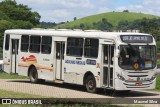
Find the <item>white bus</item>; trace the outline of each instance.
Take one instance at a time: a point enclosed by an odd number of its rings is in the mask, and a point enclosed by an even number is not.
[[[154,89],[156,82],[156,43],[152,35],[140,33],[111,32],[95,31],[84,31],[62,30],[24,30],[20,29],[18,30],[6,30],[4,36],[3,60],[4,62],[4,71],[8,73],[14,73],[25,76],[29,76],[32,83],[36,83],[40,81],[48,80],[53,82],[66,83],[85,85],[88,92],[96,92],[97,88],[103,88],[117,90],[124,90],[147,89]]]

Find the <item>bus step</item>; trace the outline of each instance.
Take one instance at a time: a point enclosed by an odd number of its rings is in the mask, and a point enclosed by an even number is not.
[[[64,81],[62,80],[56,80],[53,82],[63,84]]]

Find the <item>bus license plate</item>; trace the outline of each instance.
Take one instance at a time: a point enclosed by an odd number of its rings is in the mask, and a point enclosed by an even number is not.
[[[142,86],[144,84],[142,82],[138,82],[134,85],[138,86]]]

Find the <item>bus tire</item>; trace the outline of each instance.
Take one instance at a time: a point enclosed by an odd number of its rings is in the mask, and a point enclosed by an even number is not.
[[[89,93],[95,93],[97,91],[96,86],[96,81],[93,75],[89,75],[86,80],[86,88]]]
[[[45,80],[44,79],[38,79],[38,83],[43,83],[41,84],[45,83]]]
[[[29,72],[29,76],[31,83],[38,83],[38,75],[37,71],[35,67],[31,67],[30,71]]]

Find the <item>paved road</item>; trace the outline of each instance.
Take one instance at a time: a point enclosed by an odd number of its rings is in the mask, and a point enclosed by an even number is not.
[[[0,89],[1,89],[18,92],[33,94],[38,95],[55,98],[112,98],[116,97],[121,98],[160,98],[160,92],[141,91],[133,91],[126,93],[120,92],[106,91],[102,89],[96,94],[92,94],[85,91],[85,87],[77,85],[67,84],[57,84],[50,82],[46,82],[43,84],[32,84],[28,81],[30,80],[22,80],[4,79],[0,79]],[[158,107],[157,105],[156,107]]]
[[[82,86],[67,84],[57,84],[50,82],[46,82],[43,84],[31,84],[29,80],[22,80],[18,79],[20,80],[10,79],[0,79],[0,89],[10,90],[13,91],[27,93],[38,95],[49,97],[60,98],[105,98],[107,97],[103,95],[93,94],[86,92],[84,87]]]

